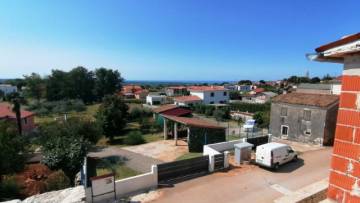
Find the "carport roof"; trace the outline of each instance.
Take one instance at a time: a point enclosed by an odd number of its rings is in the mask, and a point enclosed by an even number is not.
[[[183,124],[189,126],[199,127],[202,128],[219,129],[225,129],[225,127],[220,126],[215,123],[211,122],[201,119],[197,118],[181,117],[165,115],[162,116],[164,117],[175,122]]]

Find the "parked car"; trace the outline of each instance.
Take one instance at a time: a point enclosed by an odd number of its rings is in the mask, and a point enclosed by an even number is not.
[[[247,132],[253,132],[254,130],[255,122],[257,122],[253,119],[248,119],[250,120],[246,120],[246,121],[243,126],[243,127],[246,133]]]
[[[259,165],[264,166],[270,168],[278,169],[280,165],[282,165],[293,160],[297,160],[297,153],[288,145],[280,143],[273,142],[265,144],[261,145],[260,145],[256,147],[256,163]]]

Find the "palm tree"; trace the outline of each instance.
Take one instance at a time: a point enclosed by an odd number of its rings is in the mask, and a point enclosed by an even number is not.
[[[20,135],[22,134],[22,130],[21,115],[21,105],[18,97],[17,97],[13,99],[12,100],[13,106],[12,111],[16,114],[16,118],[18,129],[18,131]]]

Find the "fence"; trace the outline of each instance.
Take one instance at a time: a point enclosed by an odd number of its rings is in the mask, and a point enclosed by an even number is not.
[[[269,141],[269,136],[261,136],[259,137],[248,138],[247,137],[246,142],[250,143],[254,145],[253,148],[254,150],[257,146],[268,143]]]
[[[209,163],[209,156],[201,156],[203,157],[198,157],[190,159],[171,162],[167,163],[159,164],[158,167],[158,181],[161,182],[165,182],[175,180],[180,178],[184,178],[189,176],[193,176],[208,173]]]

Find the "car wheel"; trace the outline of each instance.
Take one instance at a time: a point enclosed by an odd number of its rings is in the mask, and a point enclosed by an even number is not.
[[[274,170],[278,170],[279,168],[279,163],[276,163],[274,166]]]
[[[298,156],[296,154],[293,159],[293,161],[297,161],[298,160]]]

